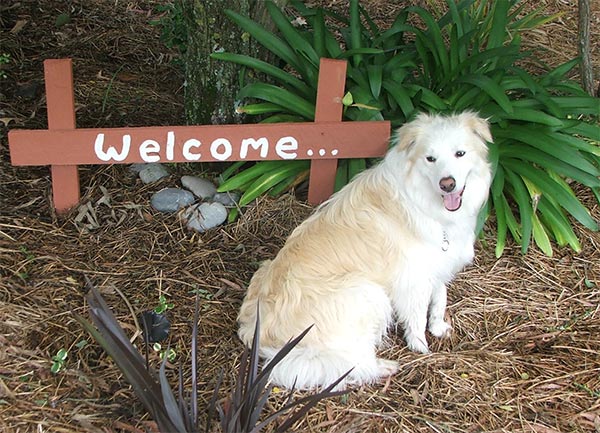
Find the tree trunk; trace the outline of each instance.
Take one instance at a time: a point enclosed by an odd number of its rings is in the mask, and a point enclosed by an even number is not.
[[[578,37],[579,41],[579,52],[581,59],[580,63],[582,86],[587,93],[593,96],[594,92],[593,68],[591,59],[590,36],[590,0],[578,0],[579,18],[579,33]]]
[[[242,115],[235,111],[238,104],[237,95],[240,89],[239,84],[240,66],[232,63],[210,59],[210,53],[224,51],[252,56],[266,60],[267,53],[256,41],[252,40],[224,14],[224,9],[230,9],[259,23],[264,27],[270,28],[271,24],[264,0],[180,0],[183,4],[183,10],[188,32],[188,44],[185,59],[185,99],[186,117],[189,124],[217,124],[240,123]],[[288,0],[276,0],[276,4],[282,7]]]

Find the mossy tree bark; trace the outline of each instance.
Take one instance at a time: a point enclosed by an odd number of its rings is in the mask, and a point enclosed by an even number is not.
[[[210,53],[224,51],[247,55],[267,60],[267,52],[225,16],[224,10],[229,9],[248,17],[259,23],[264,27],[270,28],[271,24],[264,0],[180,0],[183,4],[183,10],[188,32],[188,44],[185,59],[185,105],[188,124],[224,124],[241,122],[241,115],[235,111],[238,103],[236,96],[240,88],[239,81],[240,65],[211,59]],[[288,0],[276,0],[275,2],[280,8],[286,4]]]
[[[591,48],[590,44],[591,32],[591,21],[590,0],[578,0],[579,21],[578,26],[579,54],[581,58],[581,78],[583,87],[590,95],[594,96],[594,88],[593,67],[591,57]],[[600,97],[600,85],[597,93]]]

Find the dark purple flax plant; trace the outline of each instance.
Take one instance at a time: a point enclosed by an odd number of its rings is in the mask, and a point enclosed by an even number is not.
[[[259,350],[260,321],[258,314],[252,347],[244,349],[233,389],[223,405],[217,403],[223,376],[223,369],[218,376],[212,398],[205,410],[198,411],[198,337],[199,303],[197,298],[192,330],[191,351],[191,378],[187,390],[181,363],[179,367],[177,391],[173,391],[166,374],[167,356],[164,357],[158,372],[151,368],[147,361],[129,339],[100,293],[86,276],[87,295],[91,322],[76,313],[76,318],[113,360],[133,389],[138,398],[155,422],[162,433],[200,433],[200,412],[206,413],[205,431],[208,432],[214,418],[217,413],[223,433],[258,433],[268,424],[280,419],[274,431],[280,433],[288,430],[322,399],[342,395],[348,391],[333,391],[345,378],[349,372],[320,392],[294,399],[294,388],[289,391],[280,408],[264,415],[265,408],[274,387],[269,381],[269,376],[274,367],[295,347],[310,330],[309,328],[286,344],[269,363],[259,370]]]

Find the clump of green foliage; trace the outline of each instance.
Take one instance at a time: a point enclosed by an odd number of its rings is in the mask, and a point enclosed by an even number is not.
[[[348,60],[344,119],[349,120],[390,120],[396,128],[421,111],[443,113],[474,110],[490,120],[494,142],[489,145],[494,176],[490,199],[480,218],[481,225],[488,216],[495,215],[497,230],[496,255],[502,255],[509,233],[526,253],[532,239],[548,256],[552,254],[552,242],[578,251],[582,248],[573,228],[572,218],[591,230],[598,230],[598,225],[573,191],[573,182],[591,190],[600,202],[599,100],[588,95],[569,75],[578,62],[573,60],[555,68],[546,67],[521,48],[521,34],[556,17],[542,15],[540,9],[526,14],[517,0],[499,1],[468,0],[447,2],[447,11],[436,16],[422,7],[407,7],[400,12],[389,28],[380,28],[360,5],[358,0],[350,0],[348,17],[322,8],[313,8],[300,1],[292,0],[290,5],[293,15],[284,13],[271,1],[266,5],[277,30],[271,33],[248,18],[228,10],[227,16],[276,57],[276,65],[234,53],[214,53],[213,58],[237,63],[260,74],[249,74],[239,96],[249,102],[240,110],[259,117],[262,122],[309,121],[314,119],[319,59],[323,57]],[[236,163],[223,173],[220,191],[243,190],[241,206],[267,191],[277,195],[307,175],[307,161],[269,161],[249,165],[245,162]],[[354,158],[339,162],[335,187],[340,188],[371,162]],[[544,71],[535,75],[522,67],[525,62],[535,62]]]

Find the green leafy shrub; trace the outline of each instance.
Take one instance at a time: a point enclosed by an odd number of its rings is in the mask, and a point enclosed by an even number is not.
[[[495,214],[498,228],[496,254],[501,256],[509,233],[526,253],[532,239],[548,255],[552,254],[551,240],[579,251],[580,245],[571,223],[570,216],[593,231],[599,227],[571,189],[571,180],[591,189],[600,201],[600,127],[595,122],[600,114],[599,99],[588,96],[568,75],[578,61],[574,60],[553,69],[542,66],[546,72],[535,75],[520,66],[525,62],[537,62],[533,55],[521,49],[521,33],[556,17],[543,17],[538,9],[526,15],[516,1],[447,1],[448,11],[437,18],[421,7],[410,7],[401,11],[388,29],[380,29],[360,6],[358,0],[351,0],[348,18],[320,8],[311,8],[298,1],[291,2],[297,14],[307,22],[305,26],[294,27],[293,19],[269,2],[268,9],[279,33],[270,33],[249,19],[228,10],[227,16],[281,60],[277,66],[250,57],[229,53],[215,53],[214,58],[238,63],[263,74],[270,82],[252,81],[243,86],[239,97],[253,101],[241,109],[249,114],[260,115],[263,122],[310,121],[314,116],[319,59],[325,57],[348,60],[344,118],[348,120],[390,120],[395,128],[410,119],[417,111],[452,112],[470,109],[489,119],[495,143],[490,145],[490,154],[495,174],[489,203],[482,215],[481,222],[491,213]],[[249,168],[240,163],[224,173],[221,190],[242,189],[245,193],[244,204],[270,188],[276,193],[305,173],[301,168],[302,161],[287,162],[260,162]],[[336,181],[338,189],[370,163],[363,160],[340,161]]]

